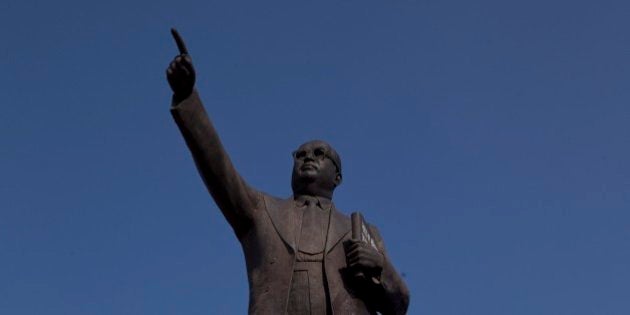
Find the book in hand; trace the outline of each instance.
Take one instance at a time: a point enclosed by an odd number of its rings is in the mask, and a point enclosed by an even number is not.
[[[375,249],[380,252],[377,247],[374,239],[364,219],[362,214],[359,212],[354,212],[351,214],[352,234],[352,238],[356,240],[362,241],[370,245]]]
[[[369,229],[367,224],[364,219],[362,214],[359,212],[354,212],[351,214],[352,236],[353,240],[358,240],[368,244],[378,252],[380,253],[380,250],[377,248],[376,243]],[[367,278],[365,274],[361,271],[358,271],[353,275],[357,278],[367,279],[371,280],[374,284],[379,284],[380,280],[378,278],[374,277]]]

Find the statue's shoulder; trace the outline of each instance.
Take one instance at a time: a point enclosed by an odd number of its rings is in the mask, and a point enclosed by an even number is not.
[[[331,209],[333,211],[333,215],[340,219],[344,220],[344,221],[348,220],[348,221],[350,220],[350,216],[340,209],[333,203]]]

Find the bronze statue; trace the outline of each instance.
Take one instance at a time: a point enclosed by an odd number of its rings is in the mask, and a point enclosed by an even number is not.
[[[319,140],[304,143],[293,153],[294,161],[292,176],[293,196],[287,199],[276,198],[251,188],[234,168],[208,116],[194,87],[196,74],[189,54],[182,39],[175,29],[171,30],[180,52],[167,68],[167,78],[173,93],[171,112],[191,152],[199,172],[207,188],[236,234],[245,255],[249,285],[249,314],[377,314],[405,314],[409,300],[408,289],[388,259],[381,239],[376,228],[370,225],[366,228],[373,237],[373,241],[367,242],[351,237],[351,219],[337,210],[332,200],[334,190],[342,181],[341,161],[336,151],[327,143]]]

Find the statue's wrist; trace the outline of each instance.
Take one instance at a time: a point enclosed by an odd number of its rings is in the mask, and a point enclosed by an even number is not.
[[[194,87],[193,89],[187,92],[174,92],[173,94],[172,101],[173,99],[173,104],[178,104],[182,102],[188,98],[193,94],[194,90]]]

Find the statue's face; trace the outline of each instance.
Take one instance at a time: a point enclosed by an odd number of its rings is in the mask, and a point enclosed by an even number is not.
[[[328,143],[318,140],[303,143],[293,154],[294,160],[292,182],[294,190],[305,184],[315,184],[323,189],[329,189],[331,192],[341,181],[341,176],[337,166],[332,157],[333,151]]]

